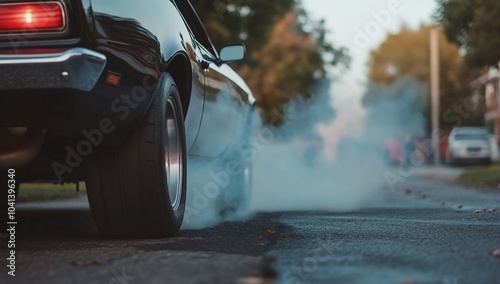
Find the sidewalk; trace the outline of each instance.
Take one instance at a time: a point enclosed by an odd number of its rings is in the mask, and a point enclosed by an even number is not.
[[[415,170],[415,175],[404,183],[398,186],[398,191],[409,197],[414,197],[414,201],[418,201],[417,205],[427,204],[431,206],[451,209],[460,212],[473,212],[486,213],[490,212],[496,214],[500,208],[500,193],[490,190],[483,190],[483,188],[475,186],[470,186],[463,184],[458,180],[462,173],[466,171],[466,168],[449,168],[445,166],[422,167]]]
[[[416,169],[417,175],[421,176],[425,178],[435,180],[447,182],[453,182],[459,179],[461,175],[465,172],[466,168],[453,168],[445,166],[427,166],[425,167],[421,167]]]

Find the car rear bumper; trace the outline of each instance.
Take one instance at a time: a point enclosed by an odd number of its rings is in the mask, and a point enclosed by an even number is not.
[[[0,90],[32,90],[55,89],[71,89],[80,91],[89,92],[94,88],[100,77],[106,65],[106,57],[99,53],[83,48],[73,48],[67,50],[51,51],[47,53],[40,51],[35,51],[32,53],[0,53]]]
[[[482,152],[480,153],[460,153],[453,155],[454,158],[459,159],[468,160],[466,159],[474,160],[491,158],[491,154],[488,152]]]

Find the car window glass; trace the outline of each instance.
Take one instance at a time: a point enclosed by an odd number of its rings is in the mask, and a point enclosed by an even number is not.
[[[193,8],[189,2],[185,0],[174,0],[181,13],[187,25],[195,37],[196,42],[201,45],[204,49],[206,51],[216,58],[218,57],[214,47],[209,38],[202,24]]]
[[[455,140],[459,141],[476,140],[488,140],[487,136],[486,135],[474,134],[458,134],[455,136]]]

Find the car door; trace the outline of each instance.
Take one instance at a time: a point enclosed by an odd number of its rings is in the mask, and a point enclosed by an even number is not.
[[[221,63],[215,50],[203,26],[191,5],[186,1],[180,0],[176,0],[192,33],[195,38],[194,43],[195,48],[194,50],[196,61],[193,70],[197,70],[194,78],[198,77],[198,82],[204,81],[204,97],[200,127],[196,138],[193,145],[188,144],[190,156],[207,157],[211,158],[220,156],[237,138],[241,137],[241,133],[248,109],[251,93],[238,85],[245,85],[232,69],[226,64]],[[240,84],[234,82],[239,78]]]
[[[235,141],[241,132],[242,128],[237,126],[243,125],[245,111],[243,102],[238,87],[230,78],[232,71],[227,64],[216,65],[216,57],[204,48],[204,64],[208,67],[204,70],[205,84],[205,100],[202,119],[197,140],[191,150],[191,154],[204,157],[219,157]]]
[[[202,55],[197,42],[193,39],[193,45],[188,51],[191,63],[192,77],[192,94],[190,99],[189,108],[185,119],[186,137],[186,144],[188,151],[194,146],[199,133],[199,129],[201,122],[205,100],[205,79]]]
[[[185,120],[186,136],[186,146],[188,150],[189,155],[190,151],[197,139],[203,111],[205,99],[205,78],[204,73],[205,67],[203,57],[201,50],[202,45],[197,40],[200,36],[199,27],[196,26],[197,18],[190,4],[185,0],[177,0],[173,1],[182,17],[190,39],[188,44],[186,44],[185,48],[190,61],[192,73],[192,81],[191,96],[189,101],[189,105]]]

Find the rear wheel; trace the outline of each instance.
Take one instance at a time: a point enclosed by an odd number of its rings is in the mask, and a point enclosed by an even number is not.
[[[163,77],[155,96],[154,101],[144,120],[120,149],[100,149],[89,161],[86,166],[86,178],[89,200],[94,218],[101,233],[109,237],[128,238],[140,238],[174,236],[180,229],[184,214],[186,198],[186,158],[184,117],[177,88],[171,76],[167,74]]]

